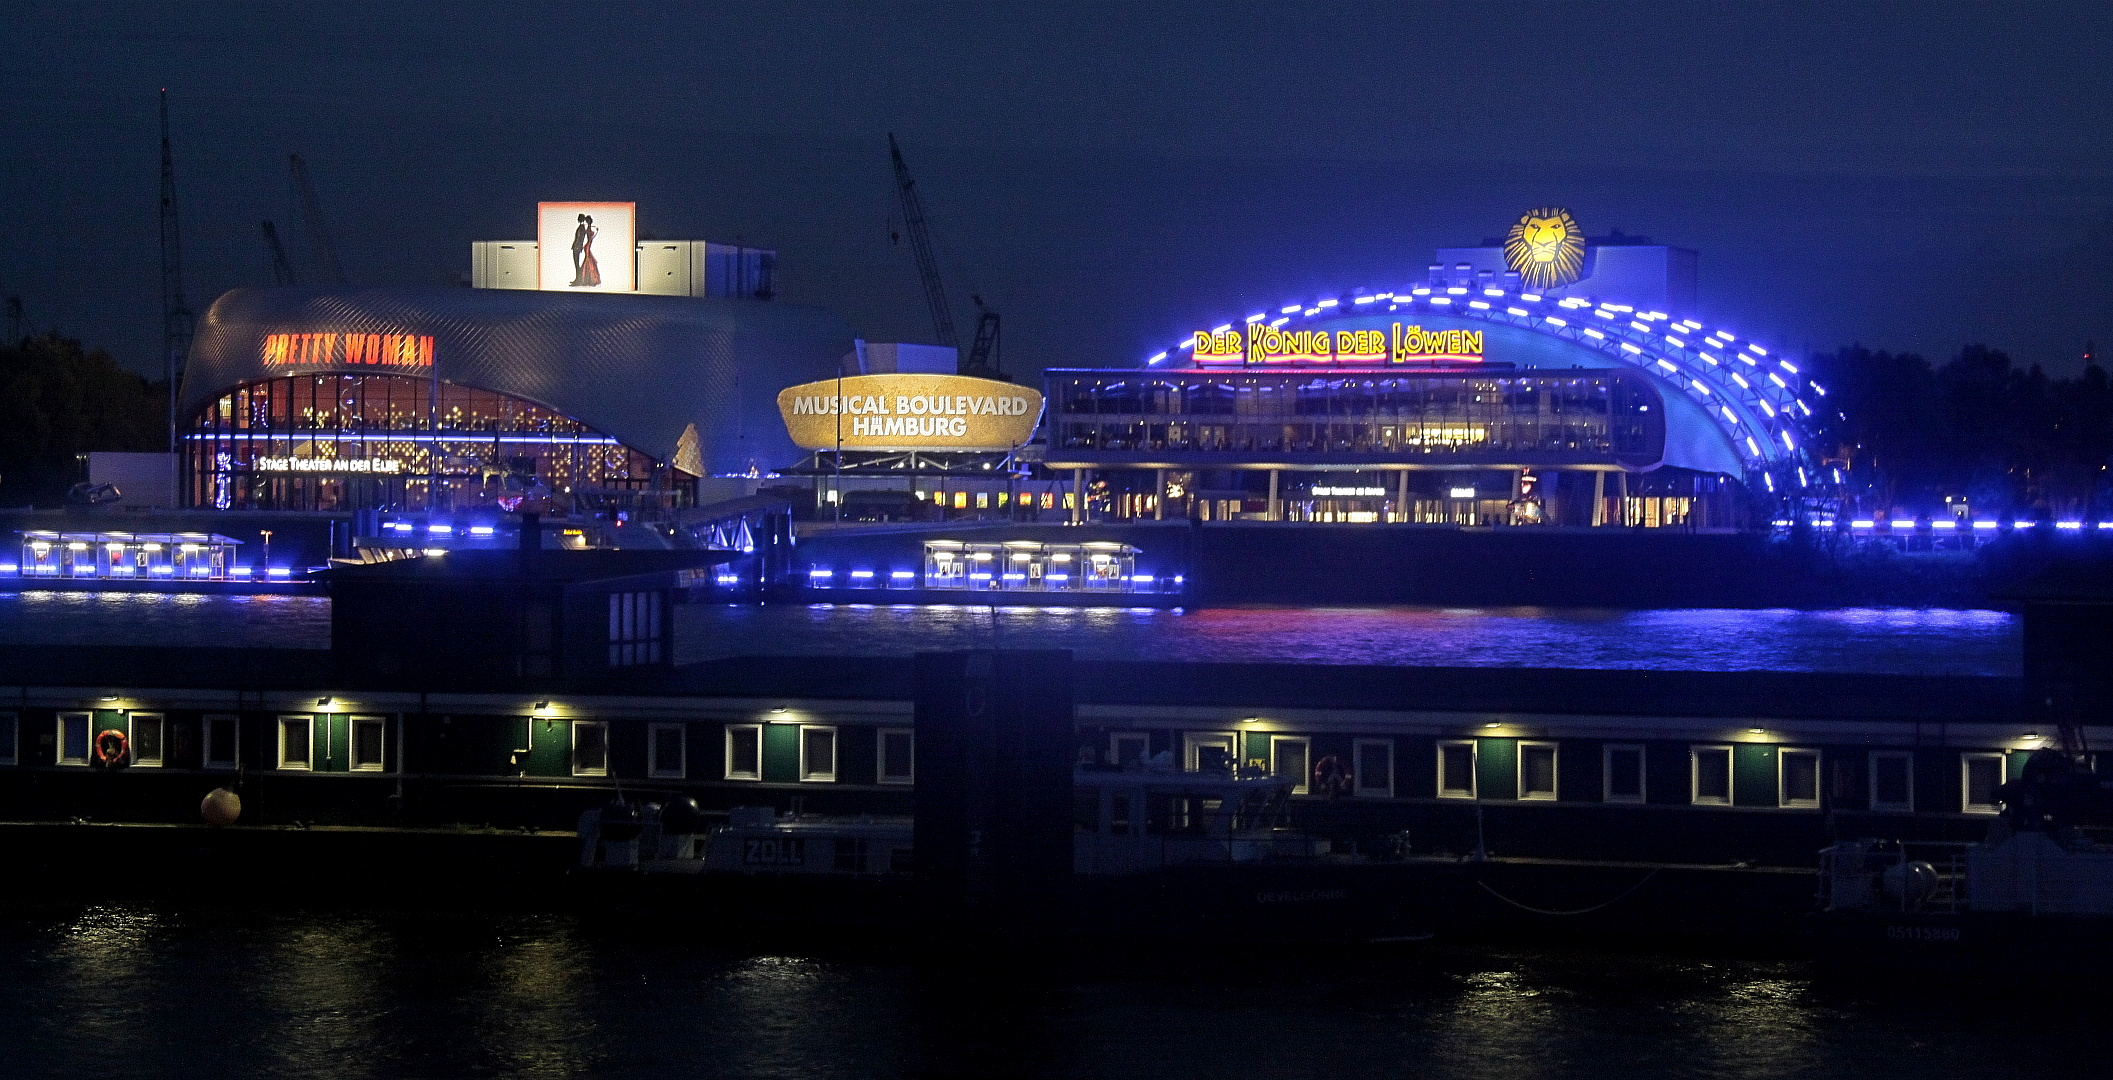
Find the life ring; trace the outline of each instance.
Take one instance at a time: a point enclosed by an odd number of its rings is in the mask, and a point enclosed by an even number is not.
[[[1339,755],[1329,755],[1317,760],[1314,769],[1314,786],[1322,792],[1332,798],[1339,797],[1349,792],[1353,781],[1353,774],[1348,762]]]
[[[119,729],[105,729],[96,735],[95,746],[95,756],[98,764],[106,768],[121,767],[129,762],[129,746],[126,734]]]

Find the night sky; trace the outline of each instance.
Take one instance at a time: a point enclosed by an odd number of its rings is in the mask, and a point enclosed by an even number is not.
[[[890,244],[898,214],[884,135],[898,132],[925,198],[960,325],[977,291],[1004,313],[1007,367],[1132,364],[1193,329],[1322,293],[1391,288],[1421,276],[1435,246],[1481,242],[1532,205],[1566,204],[1594,236],[1611,228],[1700,251],[1702,318],[1793,352],[1860,343],[1944,357],[1980,341],[2064,375],[2080,369],[2084,341],[2113,339],[2113,5],[1374,4],[1366,7],[1020,4],[317,4],[13,3],[0,16],[0,293],[22,296],[32,328],[77,336],[141,370],[158,369],[155,89],[170,88],[189,296],[199,312],[222,290],[271,281],[258,221],[275,220],[305,264],[305,238],[286,172],[287,152],[303,154],[354,284],[451,284],[467,274],[469,240],[530,238],[538,199],[633,199],[645,235],[775,246],[784,300],[832,308],[869,340],[931,339],[908,243]]]

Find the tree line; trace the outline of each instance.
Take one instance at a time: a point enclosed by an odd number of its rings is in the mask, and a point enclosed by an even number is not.
[[[1842,468],[1849,510],[1861,515],[1945,514],[1947,497],[1966,499],[1976,518],[2103,517],[2113,521],[2113,492],[2107,467],[2113,463],[2113,388],[2104,369],[2092,361],[2074,378],[2049,378],[2038,365],[2020,368],[1999,350],[1973,344],[1942,365],[1911,353],[1876,351],[1856,346],[1811,356],[1811,377],[1827,389],[1825,397],[1814,397],[1815,453],[1826,460],[1822,469]]]
[[[0,344],[0,506],[50,506],[62,504],[71,485],[87,478],[76,456],[93,451],[161,452],[167,449],[167,383],[147,379],[120,366],[106,351],[86,349],[79,341],[48,333]]]

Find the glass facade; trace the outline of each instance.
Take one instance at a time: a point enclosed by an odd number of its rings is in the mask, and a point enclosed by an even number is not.
[[[447,511],[515,508],[525,499],[553,499],[565,507],[602,500],[636,501],[643,495],[680,506],[694,499],[694,480],[552,409],[509,395],[407,375],[329,375],[273,378],[236,386],[192,417],[183,441],[186,502],[221,509]]]
[[[1260,454],[1441,463],[1491,461],[1560,464],[1602,462],[1618,457],[1655,458],[1664,433],[1658,394],[1643,378],[1611,369],[1576,373],[1401,375],[1238,374],[1211,372],[1051,372],[1047,380],[1052,459],[1115,459],[1111,455],[1195,454],[1244,455]]]

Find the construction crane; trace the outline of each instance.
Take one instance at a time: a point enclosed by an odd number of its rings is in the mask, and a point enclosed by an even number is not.
[[[894,134],[890,133],[888,138],[892,162],[905,222],[931,314],[938,344],[959,350],[959,342],[950,307],[947,302],[921,201]],[[973,296],[979,315],[968,358],[958,366],[961,374],[987,378],[1005,378],[997,363],[1000,321],[998,313],[986,307],[980,296]]]
[[[181,246],[166,88],[160,90],[160,196],[159,215],[164,368],[168,389],[168,449],[173,458],[179,448],[177,422],[178,386],[195,327],[195,318],[184,295],[181,265]],[[176,480],[172,459],[172,484]]]
[[[303,160],[298,154],[289,154],[290,173],[313,250],[317,283],[326,286],[341,286],[347,283],[335,248],[326,228],[320,206]]]
[[[272,265],[273,284],[279,286],[290,286],[297,283],[294,271],[282,245],[276,227],[272,221],[266,220],[261,223],[261,229],[266,242]]]

